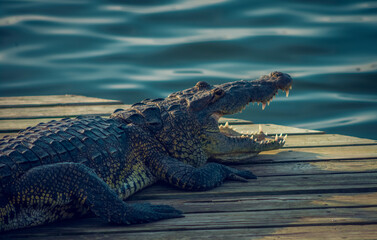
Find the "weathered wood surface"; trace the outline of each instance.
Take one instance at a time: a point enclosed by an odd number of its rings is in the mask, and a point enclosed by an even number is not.
[[[60,118],[69,117],[84,116],[109,116],[115,109],[122,108],[129,108],[131,105],[117,104],[112,105],[93,105],[65,106],[38,107],[18,108],[4,108],[0,109],[0,120],[26,119],[51,118]]]
[[[366,240],[376,240],[376,225],[373,224],[369,225],[351,225],[317,226],[301,226],[279,227],[249,228],[228,229],[196,230],[159,231],[132,232],[108,233],[96,233],[89,235],[60,235],[53,238],[57,240],[86,239],[96,240],[94,239],[120,239],[133,239],[137,240],[144,239],[154,239],[152,240],[161,239],[218,239],[222,240],[237,239],[262,240],[290,239],[291,240],[316,240],[320,239],[343,240],[351,239]],[[34,237],[24,236],[28,239],[40,239],[40,237]]]
[[[32,107],[55,106],[68,106],[87,105],[91,105],[122,104],[122,102],[117,100],[113,100],[96,98],[82,96],[76,95],[50,95],[46,96],[32,96],[10,97],[0,97],[0,108],[17,108]]]
[[[131,197],[128,201],[133,202],[147,201],[153,204],[169,204],[185,212],[185,218],[167,220],[153,223],[129,226],[116,226],[105,223],[100,219],[95,217],[66,221],[45,226],[11,232],[0,235],[0,239],[156,239],[327,239],[377,239],[377,141],[335,134],[325,134],[321,131],[309,130],[271,124],[262,124],[264,131],[271,135],[283,133],[289,135],[285,147],[281,149],[262,153],[247,164],[234,166],[238,168],[251,170],[260,178],[245,183],[228,181],[221,187],[205,192],[186,192],[161,184],[147,188]],[[8,100],[0,99],[0,135],[13,134],[23,128],[44,121],[80,115],[94,115],[107,116],[117,108],[124,108],[128,106],[116,101],[106,102],[106,100],[90,98],[86,103],[85,97],[79,96],[78,104],[65,96],[51,96],[51,98],[28,100],[28,106],[22,102],[22,97]],[[222,124],[228,121],[239,131],[256,131],[260,126],[249,121],[234,119],[221,119]],[[51,99],[65,99],[68,106],[59,106]],[[1,107],[17,105],[15,108]]]

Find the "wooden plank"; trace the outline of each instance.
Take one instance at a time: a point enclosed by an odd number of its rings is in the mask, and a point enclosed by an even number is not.
[[[325,147],[317,146],[319,147],[297,148],[284,148],[276,150],[266,151],[262,152],[258,155],[254,157],[248,159],[244,159],[240,164],[252,163],[266,163],[295,162],[317,161],[326,160],[339,160],[368,159],[372,159],[377,158],[377,145],[363,145],[359,146],[357,145],[355,146],[347,146]],[[229,160],[228,164],[232,164],[231,160]],[[223,160],[222,163],[228,163]]]
[[[334,193],[344,192],[357,192],[355,193],[377,191],[377,172],[371,173],[347,173],[331,174],[309,175],[281,176],[276,176],[260,177],[255,180],[251,180],[247,182],[234,182],[226,181],[221,187],[202,192],[193,192],[181,191],[170,186],[160,184],[147,188],[131,197],[131,199],[136,200],[163,199],[178,199],[183,198],[190,199],[206,197],[229,196],[237,197],[267,195],[292,194]]]
[[[159,239],[214,239],[227,240],[232,239],[265,240],[274,240],[278,239],[285,240],[316,240],[320,239],[343,240],[375,240],[377,233],[377,224],[372,224],[368,225],[340,225],[318,226],[296,226],[280,227],[252,228],[223,229],[195,230],[156,231],[117,233],[100,233],[88,235],[64,235],[65,233],[61,233],[56,236],[46,236],[45,238],[41,238],[41,236],[36,237],[34,236],[24,236],[31,240],[38,239],[53,239],[58,240],[73,239],[113,239],[124,240],[133,239],[138,240],[143,239],[147,240],[152,239],[154,240]]]
[[[344,173],[354,173],[377,172],[377,159],[367,159],[363,160],[357,159],[355,160],[338,160],[324,161],[302,162],[285,162],[266,164],[253,164],[241,165],[237,166],[238,169],[242,169],[252,171],[256,175],[260,177],[277,176],[291,176],[321,174]]]
[[[0,108],[38,107],[45,106],[65,106],[86,105],[93,105],[122,104],[122,102],[117,100],[102,99],[98,98],[88,97],[77,95],[49,95],[47,96],[32,96],[10,97],[0,97]]]
[[[298,240],[309,240],[311,239],[316,240],[320,239],[345,240],[350,239],[357,240],[376,239],[377,231],[377,225],[337,225],[335,226],[305,226],[276,228],[261,228],[253,229],[249,228],[208,230],[173,231],[165,232],[153,232],[138,233],[116,234],[106,235],[116,239],[225,239],[243,239],[274,240],[278,239],[285,240],[283,239]],[[60,239],[68,239],[67,237],[63,237]],[[99,236],[106,236],[105,234]]]
[[[330,147],[303,148],[299,148],[287,149],[283,148],[281,149],[263,152],[260,153],[257,158],[254,159],[254,162],[274,162],[297,161],[306,161],[327,160],[356,159],[377,158],[377,145],[363,145],[361,146],[352,146]]]
[[[377,192],[367,193],[357,194],[353,193],[343,194],[320,194],[276,195],[254,196],[237,197],[231,196],[226,197],[222,196],[212,197],[210,198],[206,197],[195,199],[186,199],[182,198],[178,199],[154,199],[148,200],[149,203],[157,205],[162,204],[170,205],[186,213],[210,213],[229,212],[282,210],[297,209],[312,209],[338,207],[373,207],[377,206]],[[138,201],[126,201],[130,203],[137,203]]]
[[[44,107],[22,108],[6,108],[0,109],[0,120],[19,119],[26,119],[49,118],[60,118],[82,116],[108,116],[114,112],[114,110],[121,108],[128,108],[132,105],[117,104],[115,105],[106,105],[72,106],[58,106]]]
[[[107,224],[98,218],[91,218],[84,221],[74,220],[69,223],[61,223],[43,226],[38,229],[20,230],[10,235],[14,237],[31,237],[56,236],[64,234],[74,236],[89,234],[92,236],[97,233],[101,234],[105,233],[109,234],[120,233],[125,234],[129,233],[163,231],[186,230],[213,230],[243,228],[283,228],[293,226],[333,225],[354,225],[375,224],[377,217],[376,207],[361,207],[359,208],[330,208],[308,209],[281,210],[261,211],[239,212],[202,213],[186,214],[184,218],[172,219],[145,224],[125,226],[116,226]]]
[[[370,145],[377,145],[377,140],[374,140],[349,136],[342,135],[336,134],[317,134],[319,135],[312,134],[309,135],[296,135],[288,136],[286,143],[284,147],[287,148],[295,148],[316,147],[320,147],[318,146],[325,147],[347,146]]]

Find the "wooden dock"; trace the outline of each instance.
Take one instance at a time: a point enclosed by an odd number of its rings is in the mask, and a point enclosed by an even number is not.
[[[1,234],[0,239],[118,239],[298,239],[377,239],[377,141],[335,134],[325,134],[324,132],[269,124],[263,124],[264,131],[272,135],[283,132],[289,135],[285,147],[281,149],[262,153],[254,159],[253,164],[235,166],[253,171],[260,178],[245,183],[228,181],[222,186],[207,192],[186,192],[164,185],[156,185],[143,190],[130,198],[129,202],[149,202],[153,204],[169,204],[185,212],[185,218],[167,220],[146,224],[127,226],[116,226],[105,223],[100,219],[95,217],[73,220]],[[0,137],[11,134],[29,126],[55,119],[85,115],[107,116],[116,109],[130,107],[118,101],[69,95],[61,96],[18,97],[0,98]],[[231,119],[223,120],[235,125],[236,129],[245,131],[256,130],[258,125],[245,120]]]

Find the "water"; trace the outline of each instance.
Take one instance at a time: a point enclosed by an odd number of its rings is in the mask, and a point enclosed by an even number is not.
[[[284,1],[198,0],[129,1],[59,0],[1,0],[0,5],[0,96],[44,95],[55,94],[73,94],[121,100],[126,103],[132,103],[147,98],[166,97],[169,93],[193,86],[197,81],[202,80],[215,84],[242,79],[254,79],[275,70],[291,73],[295,81],[290,98],[285,98],[282,93],[262,112],[260,106],[250,107],[237,117],[265,123],[272,123],[324,130],[329,133],[337,133],[377,139],[377,1],[320,0],[312,1],[296,0]]]

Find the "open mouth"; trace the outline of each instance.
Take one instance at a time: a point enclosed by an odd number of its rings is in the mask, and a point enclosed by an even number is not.
[[[288,135],[278,134],[273,135],[275,136],[270,136],[264,132],[261,125],[259,125],[259,130],[255,131],[237,132],[228,122],[223,125],[219,125],[219,132],[228,137],[239,139],[241,141],[250,141],[254,145],[257,150],[254,152],[259,152],[258,149],[261,149],[259,151],[276,149],[282,147],[285,143]],[[254,104],[257,103],[257,105],[262,104],[262,110],[264,110],[278,93],[278,89],[276,91],[269,95],[263,97],[263,99],[251,99],[251,101],[244,106],[240,107],[237,112],[242,112],[247,106],[250,102]],[[292,87],[293,86],[289,85],[280,89],[285,92],[287,98],[289,96],[289,92]],[[219,113],[214,113],[216,114],[211,115],[217,120],[223,115]],[[238,154],[244,154],[244,151],[239,153],[234,153],[231,155]]]

